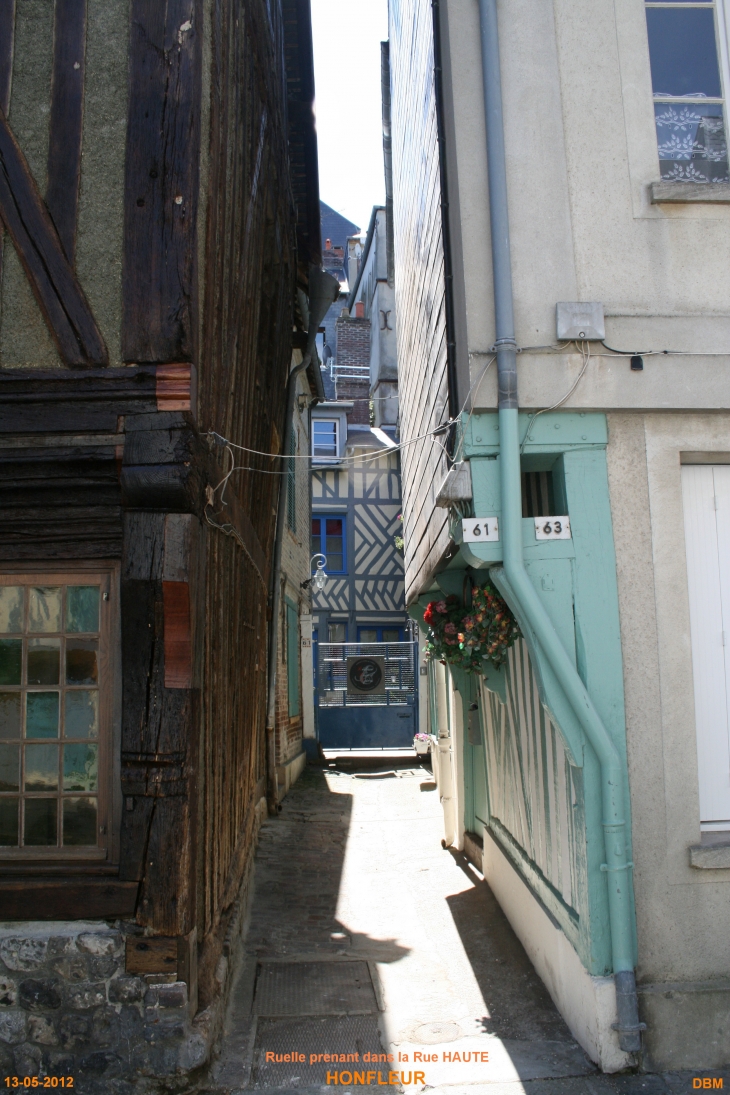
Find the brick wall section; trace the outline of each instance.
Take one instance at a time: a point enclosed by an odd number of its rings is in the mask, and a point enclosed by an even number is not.
[[[369,319],[352,317],[345,313],[336,320],[337,348],[337,365],[339,369],[355,366],[368,367],[370,362],[371,323]],[[354,408],[348,415],[348,420],[354,424],[369,425],[369,379],[355,380],[338,378],[336,385],[337,400],[354,400]]]

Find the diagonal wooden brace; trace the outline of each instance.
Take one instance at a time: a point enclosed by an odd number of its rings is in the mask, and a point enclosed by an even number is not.
[[[108,365],[108,351],[79,282],[67,259],[50,215],[42,199],[24,156],[2,110],[0,110],[0,215],[11,238],[64,364],[71,366]]]

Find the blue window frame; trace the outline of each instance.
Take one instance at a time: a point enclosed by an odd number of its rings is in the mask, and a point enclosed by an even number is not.
[[[358,642],[406,642],[404,628],[394,625],[386,625],[381,626],[375,625],[365,625],[358,627]]]
[[[327,557],[326,573],[331,574],[345,574],[347,570],[346,549],[346,520],[343,514],[320,514],[312,517],[311,532],[311,555],[322,553]]]

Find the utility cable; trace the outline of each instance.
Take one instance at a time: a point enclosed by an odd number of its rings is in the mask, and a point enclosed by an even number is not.
[[[557,409],[563,405],[570,397],[576,389],[586,370],[591,359],[590,342],[586,341],[580,344],[579,343],[584,359],[583,365],[576,379],[567,393],[557,402],[549,407],[541,409],[534,413],[531,417],[528,424],[519,453],[523,454],[526,443],[533,425],[537,417],[543,414]]]

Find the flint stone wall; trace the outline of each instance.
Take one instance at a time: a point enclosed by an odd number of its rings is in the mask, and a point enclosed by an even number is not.
[[[134,977],[125,972],[125,938],[143,934],[133,922],[35,923],[0,924],[0,1076],[74,1076],[74,1089],[85,1095],[128,1095],[143,1091],[158,1091],[160,1078],[180,1079],[206,1062],[210,1046],[205,1012],[190,1022],[187,986],[184,982],[164,983],[164,977]]]

